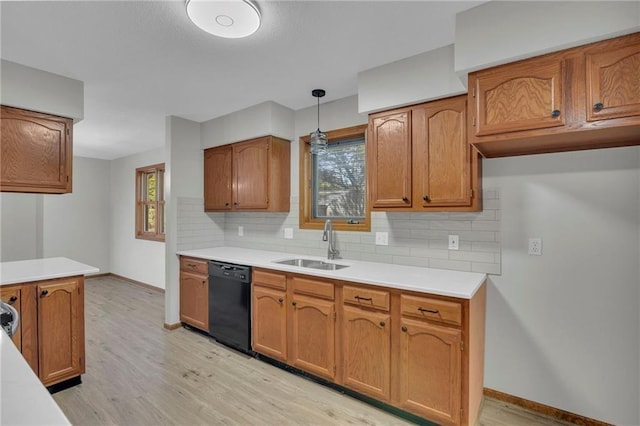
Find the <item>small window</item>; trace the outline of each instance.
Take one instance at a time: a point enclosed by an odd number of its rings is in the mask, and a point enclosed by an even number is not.
[[[326,153],[319,155],[311,155],[309,148],[309,136],[300,137],[301,166],[300,199],[300,229],[321,229],[327,219],[331,219],[336,230],[370,231],[370,216],[367,206],[365,141],[366,125],[326,132],[329,144]]]
[[[151,166],[136,169],[136,238],[158,241],[165,241],[165,216],[164,208],[165,204],[164,195],[164,175],[165,167],[163,163]]]

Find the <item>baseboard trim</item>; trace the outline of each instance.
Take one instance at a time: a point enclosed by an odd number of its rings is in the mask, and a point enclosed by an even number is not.
[[[180,323],[168,324],[169,323],[164,323],[164,328],[171,331],[179,328],[182,327],[182,323],[178,322]]]
[[[138,286],[143,287],[149,290],[164,294],[166,290],[151,285],[122,276],[117,274],[111,273],[101,274],[100,273],[99,277],[104,277],[106,276],[115,278]],[[97,276],[86,277],[89,278],[93,278],[98,276]]]
[[[609,423],[604,422],[583,416],[543,404],[491,389],[487,388],[484,388],[484,395],[491,398],[518,406],[547,416],[571,423],[576,425],[589,426],[614,426]]]

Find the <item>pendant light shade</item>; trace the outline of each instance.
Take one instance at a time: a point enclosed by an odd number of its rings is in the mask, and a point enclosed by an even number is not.
[[[315,155],[327,153],[326,152],[328,145],[328,139],[326,135],[320,131],[319,126],[319,103],[320,97],[325,96],[325,91],[321,89],[314,89],[311,94],[318,99],[317,111],[318,123],[318,129],[310,134],[310,150],[311,154]]]

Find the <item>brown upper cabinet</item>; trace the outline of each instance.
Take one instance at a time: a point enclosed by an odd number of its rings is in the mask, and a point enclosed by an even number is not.
[[[496,157],[634,145],[640,144],[640,36],[639,32],[630,35],[587,45],[479,71],[469,74],[468,96],[471,119],[468,124],[469,141],[486,157]]]
[[[271,136],[267,136],[223,146],[206,149],[204,153],[204,185],[205,211],[211,212],[220,211],[259,211],[288,212],[290,208],[290,145],[289,141]]]
[[[1,106],[0,116],[1,154],[0,181],[1,192],[56,193],[67,193],[72,192],[72,139],[73,119],[61,117],[4,106]]]
[[[466,132],[466,96],[459,96],[369,115],[369,137],[367,143],[370,197],[372,211],[481,211],[480,185],[481,161],[476,150],[467,143]]]

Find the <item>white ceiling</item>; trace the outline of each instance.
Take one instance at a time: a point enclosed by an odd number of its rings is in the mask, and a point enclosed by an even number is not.
[[[453,43],[455,14],[481,3],[463,1],[257,1],[263,18],[262,27],[250,38],[230,40],[218,38],[202,31],[190,22],[186,14],[184,1],[127,1],[13,2],[1,1],[1,58],[82,81],[85,85],[85,119],[74,127],[74,154],[91,158],[112,159],[163,146],[165,139],[164,116],[174,115],[201,122],[269,100],[296,110],[316,104],[310,90],[321,87],[327,91],[324,102],[356,94],[358,72]]]

